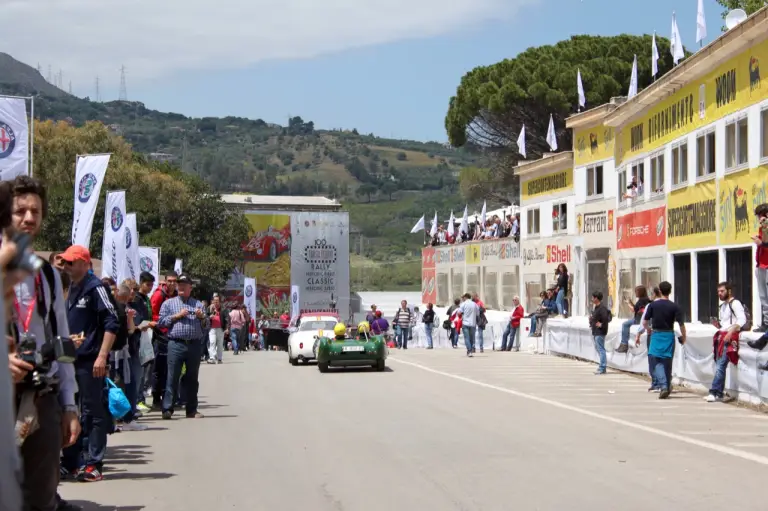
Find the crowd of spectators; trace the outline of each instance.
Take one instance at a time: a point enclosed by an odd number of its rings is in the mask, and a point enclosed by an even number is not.
[[[477,241],[505,238],[512,238],[518,243],[520,236],[520,219],[519,214],[493,215],[484,224],[481,220],[476,218],[475,222],[469,223],[467,231],[463,230],[459,221],[447,227],[440,223],[435,234],[429,238],[428,243],[432,246],[455,244]]]

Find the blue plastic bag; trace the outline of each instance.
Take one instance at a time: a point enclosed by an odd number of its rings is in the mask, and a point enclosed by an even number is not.
[[[115,419],[119,420],[126,416],[131,410],[131,405],[124,393],[111,379],[107,378],[106,381],[108,388],[108,404],[110,413]]]

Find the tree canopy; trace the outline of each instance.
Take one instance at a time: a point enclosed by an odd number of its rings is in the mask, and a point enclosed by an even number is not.
[[[198,178],[167,164],[151,163],[132,151],[129,145],[100,122],[89,122],[79,129],[65,122],[35,122],[34,175],[47,185],[49,208],[43,231],[35,247],[41,250],[62,250],[69,245],[73,210],[76,154],[112,153],[102,189],[94,222],[90,248],[95,257],[99,257],[103,238],[102,230],[106,193],[111,190],[126,190],[127,211],[137,213],[137,227],[141,245],[161,247],[161,268],[172,269],[175,258],[184,258],[184,268],[201,281],[203,294],[223,287],[240,253],[240,243],[247,239],[249,226],[243,215],[229,211],[219,196]]]
[[[606,103],[613,97],[627,95],[634,56],[638,55],[638,89],[651,84],[651,57],[652,35],[634,36],[625,34],[611,37],[584,35],[576,36],[553,45],[529,48],[515,57],[492,65],[478,67],[464,75],[455,95],[450,100],[444,124],[452,146],[479,149],[490,155],[493,163],[488,173],[469,171],[463,173],[461,187],[471,200],[483,197],[507,203],[511,201],[507,192],[514,183],[512,169],[520,157],[516,143],[522,124],[526,126],[526,145],[527,159],[536,159],[549,150],[545,139],[550,115],[554,118],[558,146],[563,149],[572,146],[572,136],[565,126],[565,118],[578,111],[577,70],[581,72],[588,110]],[[659,77],[673,67],[669,40],[657,35]],[[465,175],[468,180],[479,176],[483,181],[464,183]]]
[[[725,8],[722,14],[723,19],[730,10],[738,8],[744,9],[747,14],[750,15],[757,11],[765,5],[764,0],[716,0],[718,4],[719,4]],[[724,26],[722,30],[726,30]]]

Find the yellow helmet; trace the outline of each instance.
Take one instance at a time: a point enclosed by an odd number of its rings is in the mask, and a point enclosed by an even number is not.
[[[339,322],[335,325],[334,330],[334,335],[338,337],[341,336],[346,335],[346,327],[344,323]]]
[[[358,324],[358,325],[357,329],[358,333],[368,333],[370,330],[370,326],[368,322],[369,321],[363,321]]]

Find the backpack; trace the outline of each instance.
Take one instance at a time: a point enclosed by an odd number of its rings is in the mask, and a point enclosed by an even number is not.
[[[477,322],[477,327],[484,330],[487,326],[488,322],[486,315],[485,316],[486,309],[482,307],[479,307],[479,316]]]
[[[744,310],[746,321],[743,327],[742,326],[740,332],[747,332],[752,330],[752,317],[750,312],[747,306],[743,302],[738,302],[741,303]],[[732,306],[732,302],[737,299],[734,299],[728,302],[728,304],[732,314],[732,318],[735,318],[735,313]]]
[[[608,323],[612,322],[613,316],[611,309],[607,309],[608,315]]]

